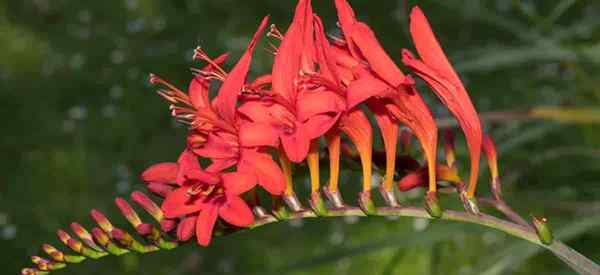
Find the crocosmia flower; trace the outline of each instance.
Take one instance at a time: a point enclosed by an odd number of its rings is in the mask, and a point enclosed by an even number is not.
[[[480,120],[467,92],[457,74],[448,60],[437,40],[425,16],[419,7],[413,7],[410,17],[410,32],[418,53],[421,58],[420,60],[415,57],[407,50],[403,50],[403,63],[409,67],[428,84],[440,99],[455,116],[465,135],[470,154],[471,162],[471,170],[468,189],[468,196],[473,197],[475,193],[477,182],[482,141],[482,133]]]

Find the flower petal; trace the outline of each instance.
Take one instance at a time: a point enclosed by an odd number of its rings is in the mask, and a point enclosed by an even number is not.
[[[393,87],[397,87],[404,83],[405,79],[404,75],[393,61],[388,55],[378,41],[374,33],[366,24],[360,22],[355,24],[352,33],[352,38],[373,71],[380,77]]]
[[[239,133],[238,133],[240,145],[244,147],[249,147],[266,146],[277,147],[279,143],[279,131],[274,128],[272,124],[266,123],[244,123],[240,125]]]
[[[190,201],[190,197],[187,193],[188,191],[188,187],[181,187],[168,194],[161,206],[162,211],[165,213],[165,217],[170,218],[175,218],[183,216],[189,214],[197,212],[204,208],[206,205],[197,200]]]
[[[228,195],[225,203],[220,207],[218,211],[220,217],[228,223],[235,226],[242,227],[247,227],[254,223],[254,218],[253,214],[251,210],[245,201],[239,197],[235,195]]]
[[[338,20],[347,43],[348,43],[348,49],[353,57],[358,58],[358,56],[356,47],[352,40],[352,32],[354,24],[357,23],[356,16],[352,8],[346,0],[335,0],[335,5],[337,10]]]
[[[158,163],[153,165],[148,168],[141,174],[141,178],[143,182],[150,183],[175,183],[179,166],[177,163],[168,163]]]
[[[177,239],[180,241],[187,241],[193,236],[195,229],[196,222],[197,216],[189,216],[180,221],[178,225],[177,226]]]
[[[177,162],[179,164],[179,168],[176,182],[180,185],[184,185],[189,180],[195,181],[199,181],[213,184],[218,183],[219,180],[218,177],[210,173],[205,172],[201,167],[197,157],[190,149],[185,149],[180,156]]]
[[[197,243],[202,246],[208,246],[212,238],[214,226],[216,222],[218,215],[218,208],[212,204],[211,206],[206,208],[200,212],[196,221],[196,233]]]
[[[299,121],[305,121],[316,115],[333,112],[333,113],[342,112],[345,108],[345,103],[343,98],[337,94],[331,91],[324,91],[318,90],[316,91],[304,91],[299,94],[297,104],[297,117]]]
[[[374,96],[382,96],[389,92],[391,88],[388,84],[374,77],[370,76],[365,76],[351,82],[347,89],[347,93],[346,93],[348,108],[353,108],[364,101]]]
[[[237,171],[239,172],[234,172],[226,173],[222,175],[223,186],[227,194],[239,195],[248,191],[257,185],[257,181],[256,176],[251,172],[243,172]]]
[[[421,9],[416,5],[412,10],[410,16],[410,33],[418,53],[426,65],[432,68],[449,80],[455,85],[461,89],[465,89],[464,88],[460,79],[450,63],[434,34],[427,19]]]
[[[333,114],[320,114],[312,117],[302,124],[301,125],[301,130],[308,138],[310,140],[317,138],[323,135],[333,127],[338,120],[341,114],[340,112]]]
[[[268,20],[268,16],[262,20],[258,29],[249,44],[246,51],[224,81],[219,90],[216,109],[227,122],[232,123],[235,121],[235,113],[238,96],[241,92],[246,80],[247,73],[248,73],[252,57],[252,54],[258,39],[266,27]]]
[[[268,192],[273,195],[278,195],[282,194],[285,188],[285,178],[281,169],[269,154],[265,153],[248,150],[243,150],[240,162],[237,167],[239,172],[250,172],[255,174],[258,180],[258,184]]]
[[[372,156],[373,139],[372,138],[372,128],[366,115],[360,108],[354,108],[343,115],[340,119],[340,130],[346,134],[354,144],[359,153],[363,170],[363,190],[370,190],[371,186]]]
[[[297,127],[297,128],[293,133],[287,134],[283,134],[280,136],[283,148],[286,154],[290,161],[297,163],[302,162],[306,157],[309,151],[310,139],[302,129],[301,131],[301,127]]]
[[[414,7],[411,13],[410,27],[412,39],[419,54],[423,61],[416,60],[408,51],[404,50],[402,59],[405,64],[412,69],[431,86],[434,91],[457,119],[464,133],[466,138],[471,160],[471,171],[469,181],[468,197],[473,197],[476,188],[483,135],[481,128],[481,122],[465,88],[457,75],[438,42],[423,12],[418,7]]]
[[[231,158],[233,159],[212,159],[212,163],[207,167],[206,167],[205,171],[211,173],[218,173],[236,164],[237,163],[237,159],[235,158]]]
[[[200,147],[194,149],[194,153],[202,157],[213,159],[224,159],[233,158],[237,157],[238,151],[238,146],[236,146],[237,141],[237,137],[231,134],[223,132],[211,132],[208,136],[206,142]]]

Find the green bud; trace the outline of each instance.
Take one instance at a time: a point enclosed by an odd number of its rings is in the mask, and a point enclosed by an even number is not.
[[[532,222],[539,239],[544,245],[550,245],[553,241],[553,235],[548,225],[547,219],[545,218],[538,218],[534,216],[532,216]]]

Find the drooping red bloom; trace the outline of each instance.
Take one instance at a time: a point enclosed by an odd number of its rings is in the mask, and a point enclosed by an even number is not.
[[[195,154],[186,149],[180,156],[177,163],[164,163],[153,165],[142,174],[143,181],[172,185],[175,189],[167,194],[161,208],[167,218],[183,218],[178,225],[177,231],[178,239],[184,241],[188,239],[195,233],[198,244],[205,246],[209,244],[212,237],[213,229],[218,217],[222,218],[226,222],[237,227],[247,227],[255,221],[251,209],[239,195],[252,189],[256,184],[256,177],[251,173],[240,172],[222,173],[210,173],[202,170]]]
[[[409,77],[404,75],[383,49],[371,29],[364,23],[357,20],[354,12],[346,0],[336,0],[335,2],[344,39],[336,43],[336,49],[338,70],[342,71],[342,81],[348,84],[347,100],[350,108],[366,100],[369,109],[373,112],[382,134],[387,156],[385,188],[389,189],[392,185],[398,132],[398,123],[402,123],[409,127],[414,132],[421,144],[429,167],[429,174],[430,191],[435,191],[435,166],[437,142],[437,129],[430,111],[414,86],[414,81]]]
[[[402,55],[403,63],[410,68],[429,85],[439,98],[444,103],[457,119],[465,135],[470,154],[471,164],[471,170],[468,189],[468,196],[472,198],[475,193],[478,175],[482,141],[482,133],[480,120],[466,90],[457,74],[448,60],[437,40],[425,16],[419,7],[413,7],[410,17],[410,32],[416,48],[422,60],[417,59],[407,50],[403,50]]]
[[[206,55],[201,49],[197,49],[195,56],[208,62],[208,66],[201,70],[197,70],[198,75],[191,82],[188,96],[170,85],[154,76],[154,82],[160,82],[168,86],[172,90],[162,93],[164,98],[171,99],[175,106],[172,105],[173,115],[181,120],[190,120],[191,131],[188,137],[188,145],[196,155],[212,159],[212,164],[206,169],[211,172],[220,171],[235,165],[238,172],[251,173],[257,177],[260,185],[272,194],[277,195],[281,194],[285,187],[285,180],[280,168],[273,160],[267,151],[267,147],[278,147],[278,140],[273,128],[263,123],[250,122],[241,118],[236,110],[238,98],[243,91],[253,89],[257,84],[246,85],[246,77],[248,73],[253,51],[258,39],[263,32],[268,22],[268,17],[265,17],[250,42],[246,51],[231,71],[227,73],[218,65],[225,59],[225,55],[213,60]],[[211,80],[219,80],[223,82],[216,97],[210,102],[208,95]],[[172,94],[179,96],[174,98]]]
[[[286,32],[277,51],[272,70],[272,91],[263,94],[259,98],[246,100],[238,110],[253,122],[271,126],[279,139],[288,159],[294,162],[301,162],[307,157],[311,140],[321,136],[335,124],[341,111],[345,109],[345,102],[339,94],[320,85],[313,85],[306,81],[312,75],[318,72],[316,65],[316,46],[314,40],[314,19],[310,0],[300,0],[296,8],[294,19]],[[264,132],[265,135],[272,132]]]

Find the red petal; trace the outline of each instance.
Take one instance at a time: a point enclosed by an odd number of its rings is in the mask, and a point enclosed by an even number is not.
[[[153,193],[160,196],[165,197],[171,192],[174,190],[174,187],[171,185],[160,183],[151,183],[147,185],[148,190]]]
[[[306,157],[309,151],[310,139],[303,130],[299,129],[302,127],[298,127],[293,133],[289,134],[283,134],[280,136],[283,148],[286,154],[290,161],[297,163],[302,162]]]
[[[177,227],[177,239],[180,241],[187,241],[193,236],[195,229],[195,227],[197,216],[189,216],[191,217],[187,217],[181,221],[180,222]]]
[[[239,141],[241,146],[248,147],[266,146],[277,147],[279,143],[279,132],[271,124],[267,123],[244,123],[240,126],[239,133]]]
[[[190,82],[188,90],[190,100],[193,106],[197,108],[205,108],[210,107],[210,101],[208,96],[210,81],[203,78],[204,77],[197,76]],[[220,64],[224,62],[228,56],[228,53],[224,53],[212,61],[216,64]],[[202,69],[204,71],[209,71],[214,70],[213,65],[209,64]]]
[[[469,150],[471,162],[471,169],[469,181],[469,186],[476,186],[478,174],[482,142],[483,137],[480,120],[476,111],[466,91],[461,85],[457,86],[449,80],[419,60],[415,59],[409,51],[403,49],[403,62],[409,67],[431,87],[438,97],[447,107],[456,118],[465,136]]]
[[[190,198],[187,192],[189,187],[182,187],[175,190],[168,195],[162,203],[161,208],[167,218],[174,218],[197,212],[204,208],[204,204],[197,200],[190,202]]]
[[[325,33],[321,18],[315,15],[314,17],[315,21],[315,44],[317,48],[317,61],[319,65],[319,71],[322,76],[327,80],[339,86],[339,82],[336,69],[335,57],[331,51],[331,47]]]
[[[197,218],[196,225],[196,236],[198,244],[205,247],[209,245],[212,237],[214,225],[215,225],[218,215],[218,208],[215,206],[210,206],[201,211]]]
[[[235,226],[242,227],[247,227],[251,225],[254,221],[254,217],[252,212],[246,202],[239,197],[235,195],[228,195],[225,203],[219,209],[219,216],[228,223]]]
[[[258,39],[264,30],[268,22],[268,17],[264,17],[260,25],[249,44],[246,51],[224,81],[218,92],[218,104],[216,108],[223,118],[232,124],[235,120],[235,115],[237,100],[240,93],[245,83],[246,77],[249,70],[254,48]]]
[[[427,184],[427,169],[423,168],[421,168],[404,176],[398,183],[398,187],[400,191],[405,192],[413,189],[420,186],[426,186]]]
[[[246,192],[256,186],[257,180],[255,175],[251,172],[241,172],[236,172],[226,173],[221,176],[223,183],[225,191],[228,194],[238,195]]]
[[[333,127],[337,123],[341,113],[337,113],[334,115],[326,114],[322,114],[314,116],[309,119],[301,125],[301,130],[304,134],[310,140],[317,138],[323,135]]]
[[[212,159],[212,162],[205,170],[210,173],[218,173],[236,164],[237,163],[237,159]]]
[[[310,38],[309,41],[304,41],[308,35],[312,36],[312,22],[307,23],[307,19],[312,20],[312,12],[310,0],[300,0],[296,7],[294,18],[287,31],[279,47],[273,63],[272,75],[273,79],[273,91],[281,96],[291,103],[295,102],[296,92],[295,83],[295,79],[301,69],[303,53],[308,46],[310,50],[310,46],[305,44],[313,41]]]
[[[177,163],[159,163],[151,166],[144,171],[141,176],[142,181],[149,183],[175,183],[177,176],[178,167],[179,167]]]
[[[279,104],[271,104],[261,101],[246,101],[238,108],[238,112],[244,115],[253,122],[275,124],[279,123],[278,117],[279,118],[286,116],[291,116],[290,112],[286,108]]]
[[[335,5],[337,10],[338,20],[347,43],[348,43],[348,48],[353,57],[358,57],[358,54],[356,53],[357,49],[356,50],[351,36],[354,24],[357,23],[356,17],[354,12],[352,8],[346,0],[335,0]]]
[[[342,97],[335,93],[331,91],[305,91],[299,94],[297,104],[297,117],[299,121],[304,121],[316,115],[320,114],[333,112],[335,113],[343,111],[345,108],[345,103]]]
[[[266,191],[273,195],[278,195],[282,194],[285,188],[285,178],[280,168],[269,154],[247,150],[244,150],[237,168],[241,172],[251,172],[255,174],[258,180],[258,184],[262,186]]]
[[[419,7],[415,6],[412,10],[410,16],[410,32],[417,51],[425,63],[426,64],[441,74],[459,88],[464,89],[460,80],[446,56],[434,34],[427,19]]]
[[[198,160],[196,155],[190,150],[186,149],[180,156],[177,162],[179,165],[179,169],[176,182],[180,185],[182,185],[188,180],[195,180],[207,183],[215,183],[219,182],[219,178],[212,174],[203,171]]]
[[[364,101],[371,97],[376,96],[382,96],[389,92],[390,92],[391,88],[388,84],[374,77],[369,76],[365,76],[351,82],[347,90],[347,99],[348,109],[353,108]]]
[[[397,87],[404,83],[404,75],[385,51],[378,41],[373,32],[366,24],[360,22],[356,24],[352,33],[352,37],[357,46],[373,71],[380,77],[392,86]]]
[[[214,159],[221,159],[236,158],[238,154],[237,137],[231,134],[223,132],[213,132],[209,134],[206,142],[201,147],[193,149],[195,153],[202,157]]]

